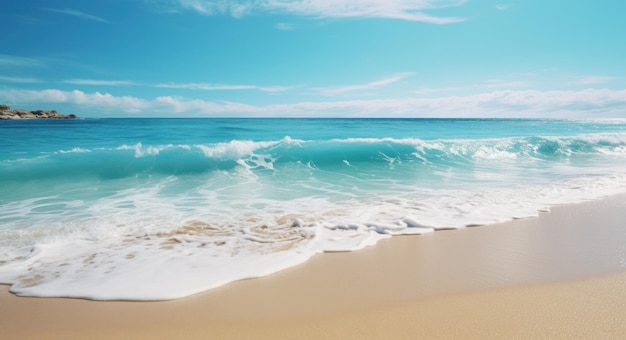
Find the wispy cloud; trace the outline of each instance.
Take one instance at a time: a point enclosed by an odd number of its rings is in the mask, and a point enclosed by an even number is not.
[[[427,98],[312,102],[306,102],[260,106],[234,102],[219,102],[163,96],[150,100],[128,96],[116,96],[106,93],[87,93],[80,91],[63,91],[56,89],[39,91],[0,89],[0,100],[10,103],[59,103],[75,105],[80,109],[99,112],[126,112],[130,115],[190,116],[240,116],[287,117],[291,116],[326,117],[503,117],[533,117],[600,118],[623,117],[626,109],[626,90],[590,89],[575,91],[498,91],[466,96],[448,96]]]
[[[95,86],[142,86],[158,88],[180,89],[187,90],[220,91],[234,91],[253,90],[265,92],[282,92],[290,90],[292,87],[280,86],[267,86],[228,84],[191,83],[162,83],[156,84],[142,83],[129,80],[109,80],[87,79],[69,79],[63,81],[63,83],[76,85]]]
[[[262,87],[258,87],[258,90],[265,92],[273,93],[282,92],[288,91],[293,89],[295,87],[285,86],[260,86]]]
[[[183,114],[188,114],[204,116],[214,116],[218,115],[229,116],[252,116],[257,115],[264,109],[261,107],[242,103],[230,102],[215,102],[196,99],[191,100],[187,100],[169,96],[160,96],[153,100],[152,104],[155,110],[161,110]]]
[[[165,84],[157,84],[153,87],[162,88],[182,89],[193,90],[218,91],[248,90],[254,90],[258,88],[253,85],[221,85],[217,84],[197,83],[169,83]]]
[[[177,0],[180,6],[185,9],[193,10],[202,14],[210,15],[217,14],[229,14],[237,18],[242,17],[253,10],[257,9],[257,5],[256,1],[230,1],[216,0],[218,1],[210,0]]]
[[[45,21],[30,15],[10,14],[5,14],[5,16],[12,19],[21,24],[32,25],[38,25],[44,23]]]
[[[345,94],[343,93],[362,91],[370,90],[382,87],[396,83],[414,75],[414,73],[410,72],[406,72],[393,75],[382,79],[367,83],[363,84],[351,85],[338,87],[328,88],[321,88],[320,92],[333,95],[336,94]]]
[[[586,76],[588,77],[583,77],[576,80],[572,82],[572,84],[581,85],[595,85],[607,83],[613,81],[617,79],[616,77],[606,76]]]
[[[437,8],[461,6],[467,0],[318,0],[314,1],[308,0],[240,0],[229,1],[217,0],[177,0],[178,5],[183,8],[208,15],[221,14],[228,14],[238,18],[242,17],[247,14],[262,12],[284,14],[291,14],[319,18],[381,18],[414,21],[437,24],[448,24],[463,21],[463,18],[456,17],[436,16],[427,14],[423,11]]]
[[[63,14],[68,15],[87,20],[99,22],[104,23],[109,23],[111,22],[101,17],[93,15],[77,10],[68,8],[66,9],[38,8],[41,10]]]
[[[67,104],[71,104],[86,108],[97,109],[105,109],[115,108],[130,113],[139,113],[154,106],[150,101],[130,96],[114,96],[110,94],[97,92],[93,93],[87,93],[78,90],[70,91],[64,91],[56,89],[50,89],[38,91],[30,90],[0,89],[0,99],[7,102],[14,103],[46,103],[57,104],[62,103]]]
[[[46,65],[45,63],[37,59],[32,58],[15,56],[3,54],[0,54],[0,67],[45,67]]]
[[[69,84],[79,85],[98,86],[127,86],[136,85],[136,83],[131,81],[123,80],[105,80],[83,79],[70,79],[62,82]]]
[[[288,31],[293,29],[293,26],[287,23],[278,23],[273,27],[279,30]]]
[[[460,89],[459,87],[443,87],[441,88],[420,88],[415,91],[416,94],[422,96],[427,96],[440,95],[443,93],[451,93],[457,91],[461,90]]]
[[[266,92],[279,92],[286,91],[290,89],[290,87],[278,86],[268,86],[246,85],[238,85],[218,84],[196,83],[167,83],[163,84],[157,84],[153,87],[161,88],[182,89],[193,90],[216,91],[231,91],[252,90],[256,90]]]
[[[0,81],[6,82],[17,83],[38,83],[43,82],[40,80],[35,78],[23,77],[19,77],[1,76],[0,74]]]
[[[485,83],[480,87],[489,88],[497,88],[495,89],[509,88],[520,87],[526,85],[526,82],[523,81],[513,80],[489,79],[485,81]]]
[[[510,9],[512,6],[512,4],[497,4],[496,6],[495,4],[495,9],[496,9],[500,11],[504,11]]]

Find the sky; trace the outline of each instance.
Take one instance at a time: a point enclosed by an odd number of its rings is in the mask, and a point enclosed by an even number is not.
[[[0,103],[27,110],[44,109],[86,117],[485,117],[626,118],[626,0],[324,0],[88,0],[3,0],[0,4]]]

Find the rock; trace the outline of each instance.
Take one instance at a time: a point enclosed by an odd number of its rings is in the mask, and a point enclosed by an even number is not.
[[[37,117],[34,113],[25,111],[23,110],[15,110],[16,114],[21,118],[37,118]]]
[[[18,109],[13,111],[8,105],[0,104],[0,120],[17,119],[74,119],[78,117],[73,114],[66,115],[60,114],[56,110],[47,111],[41,110],[27,111]]]

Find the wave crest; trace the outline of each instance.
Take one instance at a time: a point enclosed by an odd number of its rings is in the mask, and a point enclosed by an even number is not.
[[[626,156],[626,134],[604,134],[572,137],[528,137],[493,139],[453,140],[436,140],[377,138],[358,138],[323,140],[296,140],[286,137],[277,141],[234,140],[229,142],[204,145],[144,145],[140,143],[112,148],[85,149],[80,147],[32,157],[1,161],[0,174],[6,180],[27,180],[68,177],[94,177],[109,179],[135,176],[196,174],[217,171],[231,171],[241,166],[251,169],[265,169],[278,170],[282,167],[295,164],[305,164],[313,168],[336,171],[354,171],[355,167],[386,168],[402,166],[405,170],[419,171],[424,164],[441,168],[468,167],[477,162],[492,161],[559,161],[570,158],[596,156]]]

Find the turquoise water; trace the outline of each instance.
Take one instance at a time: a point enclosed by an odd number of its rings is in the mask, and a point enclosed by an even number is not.
[[[626,120],[384,119],[87,119],[0,121],[0,282],[12,284],[11,291],[23,295],[145,300],[177,298],[222,285],[234,280],[265,275],[305,261],[318,252],[358,250],[386,237],[499,222],[534,215],[557,204],[571,203],[626,192]]]

